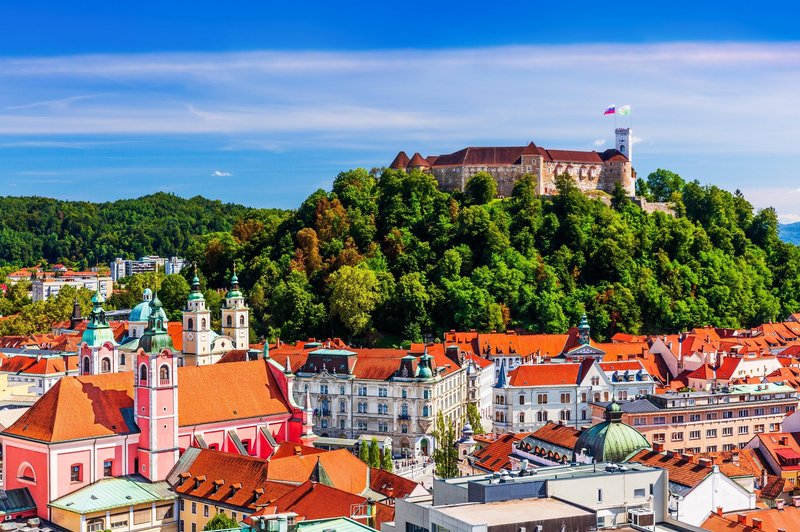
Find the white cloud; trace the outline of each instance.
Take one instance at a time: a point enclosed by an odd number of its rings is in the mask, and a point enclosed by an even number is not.
[[[217,170],[215,170],[211,175],[211,177],[231,177],[233,174],[229,172]]]
[[[606,141],[604,140],[606,139],[597,139],[593,142],[593,146],[597,148],[598,148],[604,145]]]

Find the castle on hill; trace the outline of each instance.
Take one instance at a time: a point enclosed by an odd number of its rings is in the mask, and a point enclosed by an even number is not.
[[[440,189],[447,191],[463,191],[468,180],[479,172],[487,172],[496,179],[498,195],[510,196],[516,182],[526,173],[537,176],[539,195],[549,195],[555,193],[555,177],[566,174],[573,178],[576,186],[583,191],[599,190],[611,193],[618,182],[630,197],[635,196],[635,174],[631,163],[632,157],[631,148],[632,132],[630,128],[616,128],[615,133],[616,147],[602,152],[546,149],[531,142],[526,146],[498,147],[468,147],[449,154],[424,157],[417,152],[410,158],[402,150],[394,159],[389,168],[407,170],[417,169],[430,173],[437,179]]]

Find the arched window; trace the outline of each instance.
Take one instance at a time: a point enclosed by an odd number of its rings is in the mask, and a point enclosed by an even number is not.
[[[587,414],[585,410],[584,409],[581,413],[581,420],[584,421],[586,420],[587,416]]]
[[[406,416],[408,416],[408,406],[407,404],[403,404],[402,406],[401,404],[401,415]]]
[[[31,465],[27,462],[22,462],[19,467],[17,475],[17,478],[24,481],[36,483],[36,476],[34,471]]]
[[[120,353],[119,362],[120,366],[124,366],[126,362],[126,358],[124,353]]]
[[[192,318],[188,318],[187,323],[187,328],[188,330],[192,330],[194,326],[194,323]]]
[[[519,422],[521,423],[525,423],[525,416],[524,412],[519,414]]]
[[[105,357],[101,359],[101,373],[110,373],[111,371],[111,362],[109,358]]]
[[[88,356],[83,358],[83,366],[82,373],[86,375],[90,374],[90,360]]]
[[[228,327],[231,327],[232,325],[232,316],[228,315],[226,321]]]
[[[240,326],[244,326],[245,324],[245,319],[244,315],[240,315],[239,320],[239,324]]]
[[[207,326],[207,322],[205,318],[202,318],[201,321],[201,329],[204,330],[205,330]]]
[[[147,382],[147,366],[143,363],[140,367],[140,369],[139,378],[140,382],[145,383]]]
[[[170,375],[170,371],[168,366],[166,365],[161,365],[159,371],[159,376],[160,380],[162,383],[166,383],[169,381]]]
[[[339,411],[340,413],[344,413],[346,410],[346,402],[344,401],[340,401],[339,404]]]
[[[424,405],[423,408],[423,417],[428,417],[429,415],[429,407],[428,405]]]

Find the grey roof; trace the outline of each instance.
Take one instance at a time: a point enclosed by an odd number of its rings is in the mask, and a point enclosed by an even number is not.
[[[0,515],[20,512],[36,508],[36,504],[29,492],[27,487],[21,488],[5,490],[0,490]]]
[[[622,401],[618,403],[624,413],[644,413],[661,411],[662,409],[657,406],[645,397],[640,399],[636,399],[629,401]],[[595,402],[594,404],[601,406],[605,409],[611,402]]]
[[[101,479],[85,487],[61,497],[50,503],[50,506],[78,514],[83,514],[125,507],[154,502],[174,500],[177,496],[174,492],[170,491],[168,484],[163,481],[152,483],[138,475],[125,476]]]

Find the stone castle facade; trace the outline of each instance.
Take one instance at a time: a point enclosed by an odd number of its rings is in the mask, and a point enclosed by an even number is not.
[[[526,173],[534,175],[538,181],[538,191],[541,196],[555,193],[555,177],[564,174],[571,176],[580,190],[585,191],[599,190],[611,193],[619,182],[629,197],[635,196],[635,173],[632,167],[630,150],[632,134],[630,128],[617,128],[616,133],[616,148],[600,152],[545,149],[536,145],[532,142],[526,146],[510,147],[470,147],[445,155],[423,157],[417,152],[410,158],[401,150],[389,167],[396,169],[410,170],[417,169],[431,173],[437,180],[441,189],[447,191],[462,191],[471,177],[480,172],[487,172],[495,178],[499,196],[510,196],[517,180]]]

